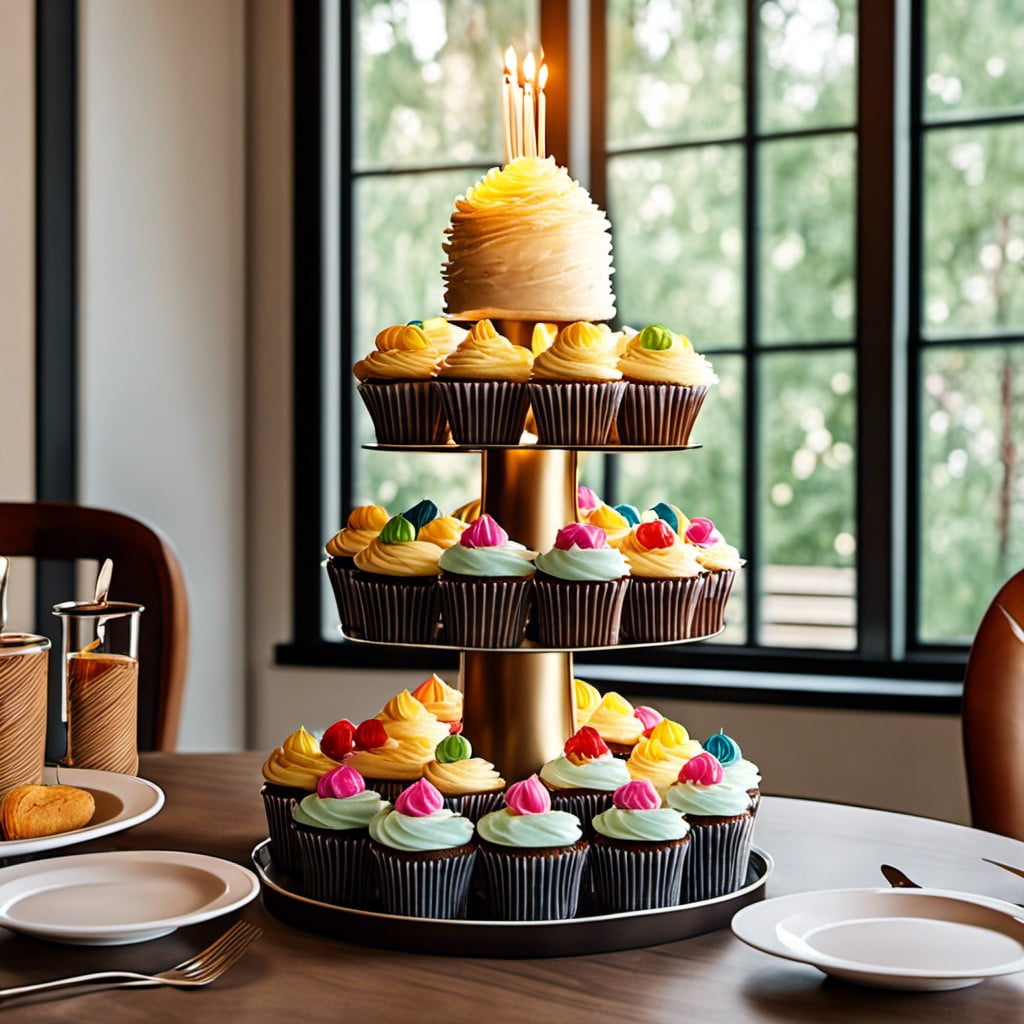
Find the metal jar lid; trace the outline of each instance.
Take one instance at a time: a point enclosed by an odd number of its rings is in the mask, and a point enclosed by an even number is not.
[[[99,603],[93,601],[87,602],[80,602],[68,601],[53,606],[53,614],[58,616],[114,618],[144,611],[143,605],[128,602],[114,601]]]
[[[52,644],[48,638],[34,634],[7,632],[9,633],[0,633],[0,654],[31,653],[48,650]]]

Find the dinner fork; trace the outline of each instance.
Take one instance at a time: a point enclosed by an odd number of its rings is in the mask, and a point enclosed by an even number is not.
[[[108,987],[144,987],[164,985],[190,987],[206,985],[219,977],[238,961],[247,950],[262,934],[261,928],[240,920],[201,952],[175,966],[157,974],[149,975],[128,971],[103,971],[0,990],[0,998],[11,997],[85,983],[112,982]]]

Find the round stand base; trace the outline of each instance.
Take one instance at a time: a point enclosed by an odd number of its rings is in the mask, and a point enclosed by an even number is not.
[[[766,882],[775,865],[770,855],[755,847],[752,851],[745,887],[715,899],[661,909],[612,914],[599,913],[582,900],[579,915],[573,919],[543,922],[503,922],[478,918],[452,921],[398,916],[331,905],[300,895],[295,879],[274,867],[269,854],[269,839],[255,846],[251,857],[262,883],[264,904],[276,918],[299,929],[365,945],[397,950],[455,956],[506,958],[530,958],[594,954],[657,945],[687,938],[726,927],[738,909],[763,899]]]

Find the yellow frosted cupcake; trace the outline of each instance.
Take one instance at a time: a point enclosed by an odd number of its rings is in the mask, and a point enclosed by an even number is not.
[[[619,442],[625,445],[688,445],[693,424],[710,388],[718,379],[709,361],[695,350],[689,339],[660,325],[650,325],[629,340],[617,364],[627,385],[616,419]]]
[[[606,444],[626,386],[618,369],[615,338],[605,325],[577,321],[564,327],[550,346],[535,358],[530,388],[530,398],[538,435],[538,442],[542,444],[580,446],[597,446]]]
[[[339,765],[323,754],[315,737],[302,726],[297,731],[288,736],[282,744],[273,750],[264,763],[262,773],[265,781],[260,791],[263,800],[271,843],[271,855],[276,865],[289,873],[298,874],[300,867],[300,853],[291,829],[292,810],[303,797],[316,790],[318,780],[327,771]]]
[[[360,382],[357,389],[373,421],[378,443],[393,445],[422,444],[440,444],[446,441],[446,423],[439,398],[431,383],[444,356],[420,326],[409,324],[389,327],[381,331],[375,339],[375,350],[354,365],[353,373]]]
[[[325,564],[335,597],[341,623],[347,634],[358,634],[362,629],[360,606],[353,593],[351,582],[355,569],[355,555],[375,539],[388,521],[388,513],[384,507],[376,505],[364,505],[356,508],[350,513],[345,527],[327,542],[325,549],[327,557]]]
[[[505,781],[491,762],[474,754],[468,738],[452,733],[437,745],[434,758],[424,768],[423,777],[435,786],[443,796],[445,806],[475,822],[484,815],[500,807]]]
[[[521,437],[529,404],[528,382],[534,359],[531,349],[513,343],[498,333],[489,319],[483,319],[474,325],[467,336],[440,366],[436,387],[446,413],[454,441],[459,444],[517,445]]]
[[[365,637],[370,640],[397,643],[429,643],[434,640],[439,626],[440,612],[437,578],[439,572],[438,561],[444,550],[436,544],[416,539],[416,528],[401,516],[395,516],[385,526],[377,538],[355,556],[356,573],[352,577],[353,592],[360,605]]]
[[[422,777],[424,767],[433,758],[434,746],[425,736],[415,735],[400,741],[389,736],[383,722],[374,718],[361,723],[354,735],[355,749],[344,757],[344,763],[359,772],[366,781],[367,787],[381,794],[384,799],[394,801],[406,786]]]
[[[692,627],[695,610],[700,600],[707,574],[698,561],[695,547],[683,542],[665,520],[658,519],[638,526],[625,537],[618,548],[630,564],[631,585],[623,605],[622,630],[624,639],[639,643],[681,640],[693,636]]]

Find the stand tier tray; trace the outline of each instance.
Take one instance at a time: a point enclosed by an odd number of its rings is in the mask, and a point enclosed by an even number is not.
[[[662,944],[688,938],[725,927],[739,909],[764,898],[766,881],[775,866],[770,854],[753,847],[745,887],[715,899],[661,909],[612,914],[596,913],[581,900],[581,914],[574,919],[540,922],[510,922],[481,919],[445,920],[397,916],[327,904],[299,894],[295,880],[272,865],[268,839],[255,846],[251,857],[262,883],[264,903],[270,913],[287,924],[303,930],[365,945],[423,953],[477,957],[544,957],[594,954]]]
[[[660,646],[670,646],[694,643],[711,639],[720,635],[723,630],[688,638],[656,642],[628,642],[610,645],[562,647],[542,647],[532,641],[525,641],[518,647],[474,647],[436,642],[426,643],[405,643],[370,640],[358,634],[347,632],[340,625],[336,627],[343,639],[360,644],[379,646],[459,651],[466,653],[487,652],[535,654],[547,652],[572,653],[583,651],[612,651]]]
[[[680,445],[623,445],[619,444],[585,445],[550,445],[533,443],[514,445],[484,444],[462,445],[453,443],[439,444],[388,444],[368,443],[361,446],[364,450],[388,452],[433,453],[478,453],[490,451],[571,451],[583,453],[635,453],[684,451],[701,449],[703,445],[699,443]]]

